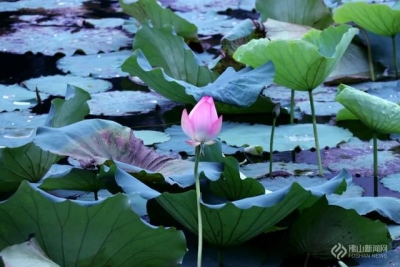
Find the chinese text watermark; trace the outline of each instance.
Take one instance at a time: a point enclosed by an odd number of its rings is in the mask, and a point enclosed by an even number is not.
[[[388,257],[386,253],[388,248],[387,245],[351,245],[345,246],[340,243],[339,243],[332,247],[331,252],[334,257],[339,260],[346,257],[349,258],[385,258]]]

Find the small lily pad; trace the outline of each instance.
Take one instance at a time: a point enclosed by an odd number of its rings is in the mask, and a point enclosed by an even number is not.
[[[0,147],[15,147],[23,145],[31,141],[36,132],[37,127],[44,125],[48,115],[38,115],[30,113],[27,111],[15,111],[11,112],[0,113]]]
[[[273,162],[273,172],[280,172],[285,173],[289,175],[296,175],[294,176],[303,175],[309,175],[314,176],[318,174],[318,167],[317,165],[302,163],[298,163],[288,162],[290,163],[282,162]],[[248,177],[259,178],[265,177],[269,172],[269,163],[256,163],[254,164],[246,164],[240,168],[241,172]],[[330,171],[325,168],[324,173],[330,173]]]
[[[323,152],[324,154],[323,164],[333,171],[339,171],[344,168],[354,175],[356,174],[362,177],[373,176],[373,149],[372,140],[369,142],[364,142],[356,138],[352,138],[350,141],[344,144],[340,145],[340,148],[332,148]],[[380,176],[392,174],[400,172],[400,155],[396,151],[390,151],[394,148],[399,146],[399,143],[394,141],[385,141],[383,142],[378,140],[378,175]]]
[[[236,126],[227,130],[223,130],[219,136],[221,140],[230,145],[239,147],[247,145],[251,146],[256,145],[261,145],[265,151],[269,151],[270,138],[271,130],[271,126],[258,124],[253,125],[237,123]],[[274,138],[274,150],[279,151],[288,151],[292,150],[298,146],[302,149],[309,149],[314,147],[315,143],[312,124],[296,124],[292,125],[283,125],[276,128]],[[320,146],[323,147],[327,146],[332,147],[336,146],[340,142],[349,140],[352,136],[351,132],[342,128],[334,126],[322,124],[318,124],[317,127],[320,134]]]
[[[400,192],[400,174],[398,173],[394,174],[392,174],[387,176],[383,178],[382,178],[380,182],[387,188],[394,191]]]
[[[117,28],[122,27],[125,23],[126,20],[119,18],[103,18],[101,19],[85,19],[85,22],[90,24],[94,26],[96,28]]]
[[[218,14],[216,11],[208,10],[204,12],[198,12],[197,10],[193,10],[193,12],[175,12],[175,13],[196,25],[198,29],[198,33],[202,35],[211,35],[224,34],[226,33],[241,21],[241,20],[225,15]]]
[[[28,26],[24,27],[19,27],[8,34],[3,34],[0,43],[0,51],[18,54],[23,54],[30,51],[35,54],[40,53],[51,56],[60,53],[67,55],[73,55],[77,50],[81,50],[88,54],[96,54],[100,51],[107,52],[116,51],[123,47],[129,46],[132,42],[132,39],[126,35],[126,33],[118,29],[102,29],[70,28],[51,26]]]
[[[37,89],[42,92],[52,95],[59,96],[65,96],[66,90],[68,84],[73,85],[82,89],[90,93],[94,93],[103,92],[111,89],[112,85],[110,82],[104,80],[91,78],[92,77],[82,77],[70,75],[56,75],[52,76],[44,76],[37,78],[30,79],[23,82],[23,83],[29,90],[34,91]]]
[[[124,62],[132,53],[129,51],[119,51],[117,52],[112,52],[103,54],[89,55],[80,55],[68,56],[64,57],[57,61],[57,67],[61,70],[66,73],[68,72],[74,75],[85,76],[91,76],[101,78],[107,78],[124,77],[130,75],[127,73],[122,71],[120,67]]]
[[[314,102],[315,111],[315,115],[318,116],[333,116],[337,114],[339,110],[341,110],[344,106],[337,102]],[[311,115],[311,106],[309,101],[302,101],[304,102],[297,103],[296,106],[300,108],[301,112],[302,112],[308,115]]]
[[[37,98],[35,92],[31,92],[22,87],[18,85],[4,85],[0,84],[0,112],[5,111],[22,110],[30,108],[37,105]],[[46,94],[40,94],[41,99],[44,100],[50,96]]]
[[[147,113],[155,110],[157,106],[166,107],[173,107],[175,103],[155,93],[149,93],[137,91],[112,91],[110,92],[100,93],[91,95],[92,99],[88,101],[90,109],[90,114],[95,115],[122,116],[134,113]]]
[[[145,146],[146,145],[152,145],[156,143],[161,143],[166,142],[171,139],[171,137],[163,132],[147,130],[140,130],[138,131],[134,131],[135,136],[140,139],[143,140]]]
[[[188,138],[179,125],[173,125],[165,130],[165,133],[171,138],[169,141],[158,144],[156,144],[157,151],[161,153],[165,154],[172,151],[177,153],[184,152],[189,155],[194,155],[195,150],[185,142]],[[240,151],[243,149],[232,147],[222,143],[222,152],[225,154],[234,154],[238,151]],[[226,130],[231,124],[224,122],[221,129]]]

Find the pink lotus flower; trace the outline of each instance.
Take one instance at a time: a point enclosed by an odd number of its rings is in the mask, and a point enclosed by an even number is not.
[[[208,145],[216,142],[213,140],[219,133],[222,126],[222,116],[218,117],[215,105],[212,97],[208,96],[204,96],[195,106],[191,111],[189,116],[186,109],[183,111],[181,119],[181,125],[184,132],[191,140],[185,141],[189,144],[193,146],[197,146],[203,143]]]

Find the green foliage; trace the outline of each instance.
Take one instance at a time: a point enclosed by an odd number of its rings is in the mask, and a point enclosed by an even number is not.
[[[371,4],[364,2],[348,2],[337,8],[334,12],[333,18],[336,22],[341,23],[355,22],[357,24],[361,27],[376,34],[390,37],[395,35],[400,32],[400,10],[389,6],[385,4],[379,4],[377,3]]]
[[[2,219],[0,223],[0,250],[10,245],[23,242],[31,235],[34,234],[38,242],[50,259],[64,267],[75,266],[127,266],[177,266],[182,260],[183,256],[186,252],[186,243],[183,233],[173,228],[155,227],[143,222],[140,217],[131,210],[127,196],[119,194],[99,202],[90,202],[78,203],[68,200],[63,201],[34,188],[25,181],[13,196],[4,202],[0,203],[0,215]]]
[[[149,21],[157,28],[161,28],[166,25],[172,25],[177,35],[181,36],[187,41],[198,41],[197,31],[197,27],[193,24],[184,19],[176,14],[168,8],[164,8],[159,5],[156,0],[140,0],[138,1],[125,3],[125,0],[119,0],[119,3],[124,12],[136,19],[139,23],[143,24]]]
[[[288,239],[289,241],[291,252],[295,254],[308,254],[313,257],[323,259],[335,259],[335,255],[333,255],[332,250],[335,245],[339,244],[347,248],[352,245],[360,246],[371,245],[384,245],[390,247],[391,237],[385,224],[379,221],[373,221],[359,215],[353,210],[346,209],[337,206],[329,205],[326,197],[322,197],[310,207],[303,211],[301,215],[293,224],[289,231]]]
[[[337,101],[346,107],[350,112],[367,126],[378,133],[400,133],[400,106],[393,102],[366,93],[349,86],[341,84],[338,89],[338,93],[335,99]]]
[[[324,1],[316,0],[286,0],[282,1],[268,0],[256,0],[256,9],[260,12],[262,21],[264,21],[270,18],[281,21],[297,24],[310,26],[314,28],[323,29],[327,27],[332,21],[332,16],[329,9],[325,4]]]

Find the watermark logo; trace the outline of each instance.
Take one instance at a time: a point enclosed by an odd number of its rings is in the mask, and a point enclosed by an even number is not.
[[[334,245],[331,250],[332,255],[338,260],[342,259],[343,258],[347,255],[348,251],[345,246],[344,247],[341,243],[337,243],[339,244]]]
[[[387,256],[387,245],[351,245],[345,246],[340,243],[334,245],[331,250],[331,254],[338,260],[339,260],[345,257],[352,258],[386,258]]]

